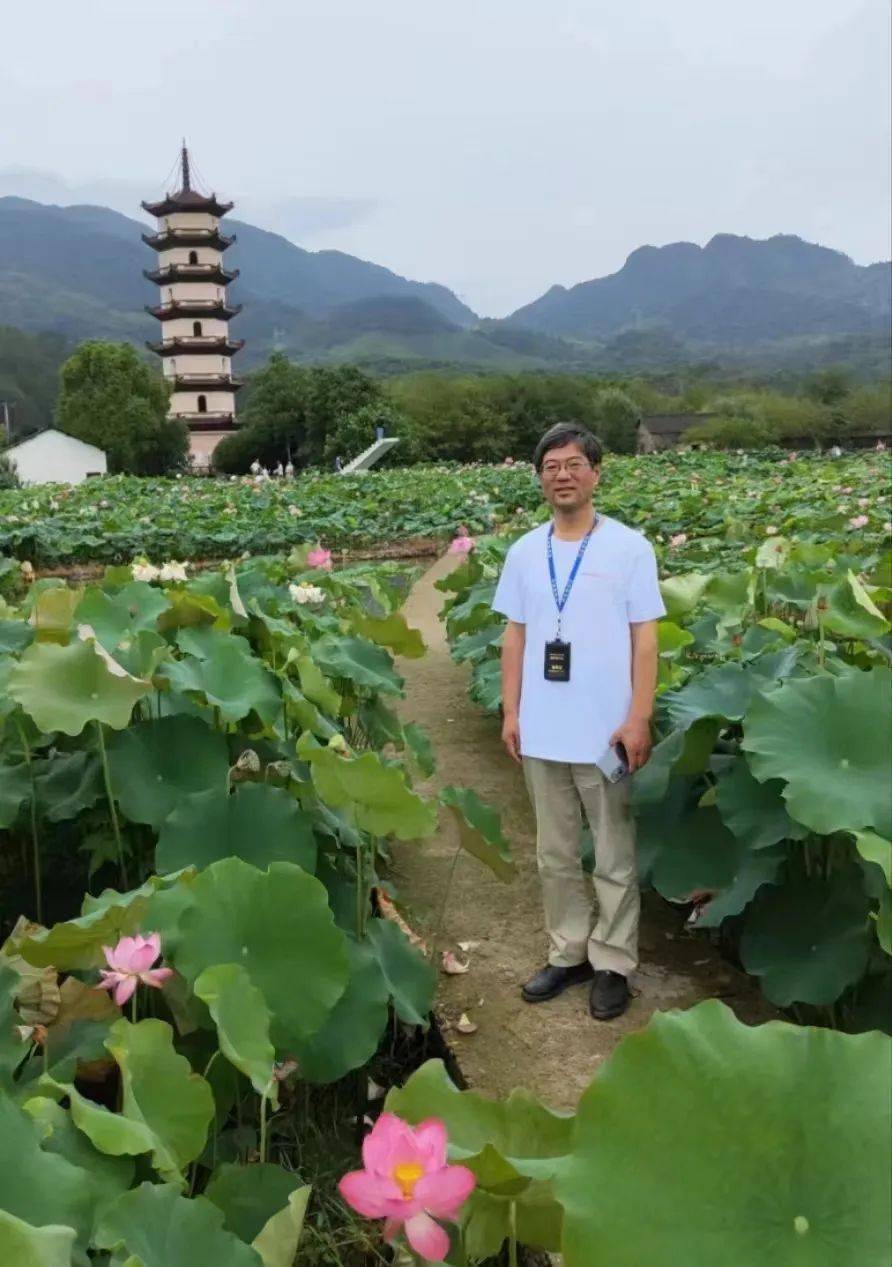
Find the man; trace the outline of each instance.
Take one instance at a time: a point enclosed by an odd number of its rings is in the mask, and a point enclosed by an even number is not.
[[[628,804],[629,777],[611,783],[606,776],[624,755],[630,773],[643,766],[651,753],[650,727],[658,664],[656,621],[666,612],[660,596],[654,551],[643,536],[614,519],[594,512],[593,496],[600,479],[602,451],[598,440],[578,424],[558,424],[541,437],[533,461],[554,518],[521,537],[509,550],[492,606],[508,618],[502,649],[503,740],[510,756],[521,763],[537,822],[537,854],[550,947],[548,963],[523,985],[522,996],[530,1004],[553,998],[577,982],[591,980],[590,1011],[594,1019],[607,1020],[623,1014],[629,1002],[628,978],[636,966],[640,901],[636,873],[634,827]],[[595,841],[594,885],[599,909],[593,926],[591,897],[582,868],[580,844],[583,807]]]

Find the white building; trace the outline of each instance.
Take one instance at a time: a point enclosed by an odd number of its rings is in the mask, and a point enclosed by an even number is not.
[[[161,340],[147,345],[162,358],[164,375],[171,387],[169,415],[185,422],[189,428],[191,457],[196,466],[207,466],[218,441],[235,429],[235,393],[241,384],[232,374],[231,358],[243,345],[243,340],[232,340],[229,334],[229,320],[240,312],[242,305],[229,305],[226,286],[238,276],[238,270],[227,271],[222,264],[223,253],[236,239],[221,232],[220,220],[234,205],[192,189],[188,151],[184,145],[181,152],[181,188],[155,203],[142,202],[143,209],[158,219],[158,232],[143,235],[143,240],[159,254],[156,268],[143,274],[160,287],[160,303],[146,309],[161,322]]]
[[[5,455],[13,465],[22,484],[29,485],[54,482],[76,484],[91,476],[104,475],[107,471],[106,453],[99,448],[54,429],[47,429],[24,441],[5,450]]]

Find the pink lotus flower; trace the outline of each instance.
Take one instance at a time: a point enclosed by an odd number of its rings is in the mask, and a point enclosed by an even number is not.
[[[868,516],[861,514],[853,517],[849,519],[848,524],[849,528],[856,530],[865,526],[869,521]]]
[[[670,547],[675,548],[684,545],[687,541],[687,534],[682,532],[669,537],[669,543]]]
[[[163,982],[173,975],[173,971],[167,967],[151,968],[161,954],[160,935],[154,932],[147,939],[139,935],[121,938],[114,948],[102,947],[110,970],[101,970],[102,981],[95,988],[112,990],[115,1003],[121,1007],[131,997],[140,982],[154,988],[160,988]]]
[[[451,543],[448,551],[450,554],[463,555],[469,554],[475,547],[476,543],[474,538],[467,535],[457,536]]]
[[[449,1236],[433,1218],[453,1219],[475,1187],[476,1177],[467,1167],[447,1165],[447,1133],[442,1120],[430,1119],[413,1128],[394,1115],[383,1112],[364,1141],[362,1151],[364,1169],[346,1174],[339,1183],[339,1192],[348,1205],[366,1218],[385,1218],[384,1238],[391,1241],[403,1226],[409,1244],[415,1252],[431,1262],[443,1262],[450,1249]]]
[[[329,571],[332,569],[331,551],[325,549],[321,547],[317,547],[310,551],[307,557],[307,563],[309,567]]]

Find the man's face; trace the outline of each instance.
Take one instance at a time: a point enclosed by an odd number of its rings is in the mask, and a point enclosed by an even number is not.
[[[600,467],[592,467],[579,446],[573,441],[563,446],[550,449],[545,453],[539,474],[544,497],[553,508],[563,511],[574,511],[590,503],[600,477]]]

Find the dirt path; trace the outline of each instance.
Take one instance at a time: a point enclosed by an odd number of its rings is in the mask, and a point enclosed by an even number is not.
[[[654,1011],[689,1007],[707,997],[722,997],[747,1023],[761,1022],[775,1015],[752,981],[722,959],[704,936],[686,932],[680,916],[653,894],[646,897],[641,930],[641,966],[632,984],[637,994],[624,1018],[599,1024],[588,1017],[586,987],[576,987],[550,1003],[530,1007],[519,998],[519,985],[544,962],[546,945],[535,862],[535,828],[521,773],[501,749],[498,719],[486,715],[467,697],[467,669],[452,662],[438,616],[445,596],[432,585],[454,568],[456,560],[445,555],[417,581],[404,610],[410,624],[420,628],[429,649],[424,659],[401,661],[408,696],[400,707],[404,719],[416,721],[433,737],[439,768],[424,791],[451,784],[470,786],[498,808],[517,863],[518,875],[511,885],[502,885],[483,865],[462,852],[458,859],[437,945],[455,950],[459,941],[478,941],[467,975],[441,976],[437,1009],[464,1075],[475,1088],[501,1097],[520,1083],[555,1108],[571,1110],[594,1072],[624,1034],[644,1026]],[[455,828],[442,817],[440,833],[420,845],[402,845],[395,848],[393,877],[419,931],[429,940],[438,926],[457,841]],[[464,1011],[480,1026],[473,1036],[460,1036],[452,1026]]]

